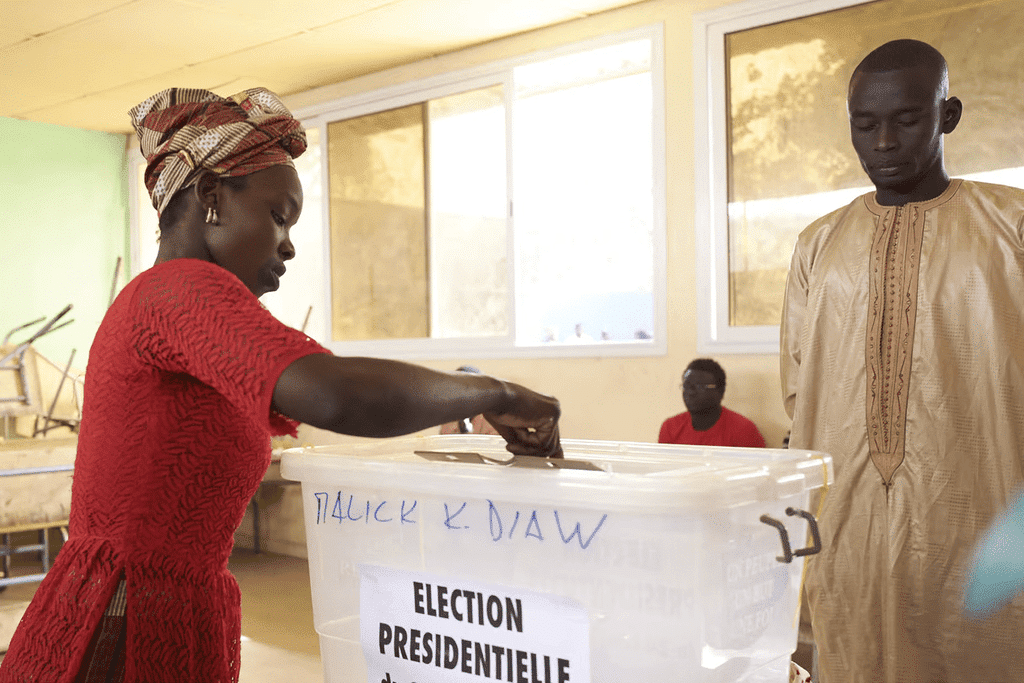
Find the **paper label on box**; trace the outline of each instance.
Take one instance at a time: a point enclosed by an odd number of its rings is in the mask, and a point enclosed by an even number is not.
[[[480,683],[484,681],[503,681],[507,683],[590,683],[589,617],[585,608],[569,598],[519,589],[361,563],[360,568],[360,630],[369,683]]]

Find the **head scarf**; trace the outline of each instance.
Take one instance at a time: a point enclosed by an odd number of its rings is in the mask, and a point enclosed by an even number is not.
[[[132,122],[140,140],[141,151],[147,162],[144,180],[157,212],[161,214],[176,193],[194,184],[205,170],[220,176],[243,176],[277,165],[293,165],[292,158],[301,155],[306,148],[304,129],[275,94],[264,88],[250,89],[226,98],[202,89],[171,88],[154,95],[130,110]]]

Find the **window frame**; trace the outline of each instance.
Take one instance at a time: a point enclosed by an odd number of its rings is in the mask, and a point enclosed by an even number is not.
[[[694,152],[696,267],[697,273],[697,349],[699,354],[779,354],[779,325],[730,326],[728,202],[728,140],[726,34],[868,3],[873,0],[747,0],[735,4],[697,14],[693,18],[695,147]]]
[[[514,293],[517,283],[511,206],[508,212],[509,284],[510,330],[506,336],[479,338],[429,338],[335,341],[331,339],[330,314],[324,330],[306,330],[335,354],[350,356],[373,356],[413,360],[434,359],[658,356],[667,353],[666,203],[664,60],[663,25],[659,23],[545,50],[538,51],[402,83],[295,109],[293,113],[308,128],[319,128],[321,143],[327,145],[327,124],[332,121],[360,116],[501,83],[508,92],[512,92],[512,68],[522,65],[639,39],[651,40],[653,181],[653,339],[635,341],[517,346]],[[327,245],[330,238],[330,219],[328,155],[323,153],[321,166],[324,195],[321,219]],[[507,199],[514,206],[512,166],[512,115],[506,121]],[[331,292],[329,286],[322,294],[321,301],[326,311],[331,311]],[[322,261],[326,273],[330,274],[330,248],[325,248]],[[515,107],[514,100],[509,105],[510,114]]]
[[[128,138],[127,153],[129,215],[129,253],[128,266],[129,280],[133,278],[152,265],[143,262],[141,253],[142,249],[141,242],[143,238],[142,231],[143,218],[140,214],[140,202],[142,195],[142,189],[138,179],[141,172],[140,167],[144,168],[146,163],[140,151],[138,138],[133,134]]]

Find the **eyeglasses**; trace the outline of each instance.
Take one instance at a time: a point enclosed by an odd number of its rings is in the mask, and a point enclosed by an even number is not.
[[[681,389],[686,390],[688,389],[693,390],[704,390],[708,391],[717,389],[718,385],[713,383],[711,384],[700,384],[682,383],[680,386]]]

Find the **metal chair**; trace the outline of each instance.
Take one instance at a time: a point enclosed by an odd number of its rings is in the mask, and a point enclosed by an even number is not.
[[[76,432],[77,423],[71,424],[66,421],[54,421],[52,417],[60,392],[67,377],[74,357],[73,351],[58,388],[48,411],[43,411],[37,360],[32,344],[38,339],[73,322],[69,320],[60,324],[55,324],[70,311],[73,306],[69,305],[48,321],[26,340],[15,345],[9,341],[15,333],[42,322],[44,317],[19,326],[8,332],[0,346],[0,415],[4,422],[4,438],[10,438],[17,435],[11,433],[13,421],[18,417],[31,415],[35,417],[33,436],[44,433],[55,426],[67,426]],[[38,425],[40,416],[45,418],[42,430]]]

